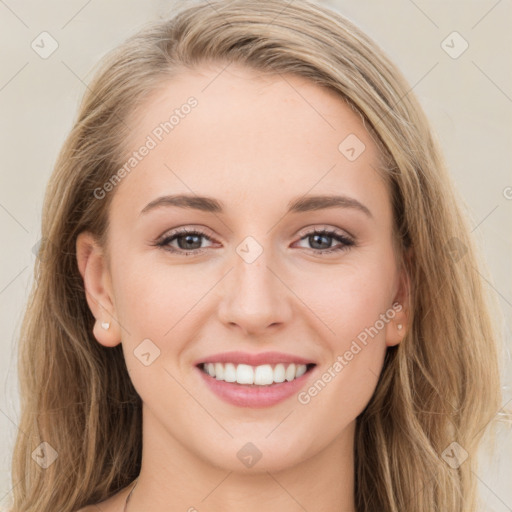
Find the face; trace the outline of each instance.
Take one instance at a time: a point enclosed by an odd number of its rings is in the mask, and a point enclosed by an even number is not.
[[[121,343],[131,380],[142,399],[147,450],[163,450],[166,444],[201,462],[236,471],[246,471],[248,457],[262,455],[255,469],[278,470],[296,465],[335,445],[350,450],[356,417],[363,411],[375,389],[387,347],[399,342],[403,334],[396,325],[405,323],[405,310],[392,305],[404,297],[393,248],[392,234],[393,218],[388,188],[377,172],[380,155],[357,114],[333,93],[297,76],[270,77],[232,64],[228,68],[211,66],[184,72],[152,96],[131,122],[134,138],[128,142],[137,159],[110,193],[108,246],[104,252],[86,232],[77,241],[80,270],[84,276],[89,304],[98,321],[93,334],[105,347]],[[102,320],[112,323],[108,331],[99,327]]]

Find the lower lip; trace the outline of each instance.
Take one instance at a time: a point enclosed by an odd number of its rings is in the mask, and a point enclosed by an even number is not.
[[[243,385],[236,383],[229,383],[210,376],[200,369],[196,368],[211,391],[224,401],[236,406],[256,408],[269,407],[281,402],[298,393],[315,368],[314,367],[301,376],[289,382],[277,383],[267,386]]]

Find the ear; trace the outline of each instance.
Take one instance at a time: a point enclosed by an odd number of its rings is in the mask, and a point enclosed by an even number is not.
[[[104,251],[92,234],[88,232],[83,232],[78,235],[76,243],[76,252],[78,267],[84,282],[87,303],[96,320],[93,330],[93,334],[99,343],[108,347],[117,346],[121,341],[121,335],[119,323],[117,323],[112,290],[111,279]]]
[[[394,311],[394,316],[386,325],[386,346],[394,346],[399,344],[405,336],[410,327],[410,309],[411,285],[409,277],[405,267],[402,267],[398,277],[396,289],[392,303],[392,311]]]

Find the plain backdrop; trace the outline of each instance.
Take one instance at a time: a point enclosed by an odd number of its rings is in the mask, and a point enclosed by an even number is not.
[[[40,238],[41,210],[44,190],[59,150],[75,118],[78,103],[91,77],[90,71],[103,55],[147,22],[165,16],[177,2],[160,0],[70,0],[64,1],[0,0],[0,108],[1,144],[0,227],[1,231],[0,308],[1,349],[0,368],[0,510],[8,505],[13,485],[10,479],[10,463],[19,415],[16,352],[21,317],[32,279],[36,245]],[[502,318],[499,322],[507,344],[503,357],[504,404],[511,406],[512,244],[512,173],[511,169],[512,125],[512,9],[510,0],[436,1],[428,0],[395,0],[383,2],[375,0],[324,0],[324,4],[336,8],[370,35],[402,70],[423,106],[441,143],[451,174],[467,205],[474,235],[483,251],[493,278],[485,281],[489,291],[498,297]],[[477,473],[485,511],[512,512],[512,433],[504,423],[498,429],[495,457],[482,456],[482,465]],[[46,52],[54,40],[59,47],[45,59],[33,48],[41,37],[47,38]]]

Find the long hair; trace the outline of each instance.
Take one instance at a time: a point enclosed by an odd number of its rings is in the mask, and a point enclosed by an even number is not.
[[[13,512],[68,512],[104,500],[132,482],[139,475],[142,449],[142,403],[129,378],[121,347],[101,347],[92,334],[94,319],[86,303],[84,286],[76,261],[76,237],[86,229],[105,242],[108,208],[115,190],[99,201],[93,193],[123,166],[124,146],[130,135],[127,122],[149,95],[184,71],[208,63],[238,63],[271,75],[292,73],[334,91],[358,114],[378,146],[384,165],[379,169],[389,184],[394,219],[393,234],[400,266],[405,268],[411,287],[408,331],[399,346],[388,348],[375,394],[357,419],[355,445],[355,498],[358,512],[466,512],[476,510],[475,461],[481,438],[500,406],[499,339],[481,277],[489,274],[470,234],[467,209],[452,182],[427,119],[409,84],[380,48],[353,23],[325,7],[303,0],[213,0],[185,6],[170,18],[151,23],[104,57],[84,96],[77,117],[59,155],[45,195],[42,223],[43,244],[36,263],[34,282],[21,329],[19,359],[21,414],[12,464]]]

